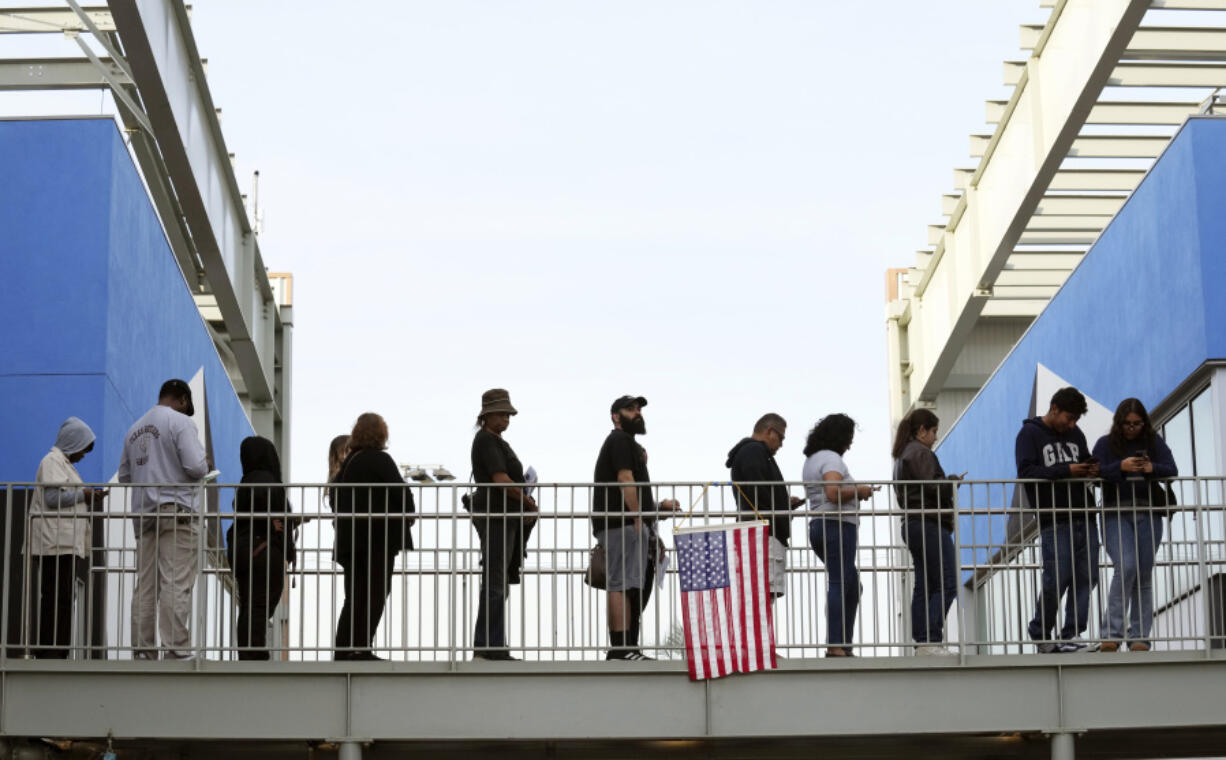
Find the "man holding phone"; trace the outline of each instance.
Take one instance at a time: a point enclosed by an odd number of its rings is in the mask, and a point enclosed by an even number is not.
[[[1066,653],[1087,650],[1090,646],[1074,639],[1088,626],[1090,593],[1097,581],[1099,545],[1094,508],[1094,493],[1084,479],[1099,477],[1098,460],[1091,455],[1085,436],[1076,423],[1087,410],[1086,398],[1075,388],[1065,387],[1054,393],[1046,415],[1025,420],[1016,438],[1015,455],[1018,478],[1051,481],[1020,486],[1023,498],[1029,508],[1037,511],[1043,565],[1041,586],[1034,617],[1027,628],[1040,653]],[[1068,597],[1058,639],[1051,640],[1061,597]]]

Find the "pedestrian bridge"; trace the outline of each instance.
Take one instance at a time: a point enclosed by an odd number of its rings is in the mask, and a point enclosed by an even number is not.
[[[112,737],[120,757],[174,752],[183,757],[214,756],[301,757],[312,747],[319,757],[390,757],[406,751],[455,750],[466,754],[533,757],[794,757],[830,756],[1059,757],[1182,757],[1219,753],[1226,747],[1226,652],[1149,652],[1143,656],[1097,654],[782,660],[777,671],[691,683],[681,662],[481,662],[439,663],[5,661],[0,721],[5,736],[83,738],[82,753]]]
[[[910,614],[914,578],[888,483],[862,509],[856,560],[862,589],[852,658],[824,658],[826,635],[825,569],[797,531],[788,553],[787,587],[772,610],[779,669],[701,682],[688,680],[679,629],[681,602],[675,567],[660,562],[660,583],[643,608],[641,647],[656,661],[607,661],[606,596],[582,580],[592,542],[587,497],[592,484],[538,485],[539,514],[519,583],[507,603],[508,645],[519,661],[473,660],[471,646],[480,577],[480,554],[470,518],[458,505],[467,485],[414,485],[416,549],[397,560],[386,612],[377,626],[372,649],[385,661],[333,661],[333,633],[343,593],[340,570],[332,560],[334,521],[320,485],[289,485],[299,549],[267,636],[269,661],[241,660],[234,601],[235,582],[223,544],[236,486],[201,485],[197,554],[201,570],[193,594],[191,661],[134,659],[129,619],[135,576],[133,527],[126,489],[113,484],[107,506],[93,515],[93,550],[75,568],[69,660],[51,660],[38,609],[44,605],[24,548],[26,487],[6,486],[0,617],[0,757],[34,757],[51,745],[60,756],[96,757],[110,744],[119,757],[398,757],[407,752],[536,757],[915,757],[1184,757],[1226,754],[1226,554],[1221,478],[1177,481],[1181,511],[1172,515],[1153,570],[1154,618],[1149,650],[1040,655],[1027,633],[1042,566],[1024,513],[1006,511],[1014,482],[968,482],[959,488],[954,548],[961,584],[944,628],[953,656],[916,656]],[[709,483],[657,484],[659,498],[674,497],[693,512],[662,519],[659,532],[670,546],[671,524],[723,524],[737,516],[729,488]],[[1103,552],[1091,596],[1087,641],[1098,640],[1114,567]]]

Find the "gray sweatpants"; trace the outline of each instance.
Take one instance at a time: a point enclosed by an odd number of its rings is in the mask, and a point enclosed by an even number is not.
[[[198,570],[199,515],[172,503],[159,505],[157,515],[142,517],[137,521],[137,577],[132,606],[132,640],[135,657],[157,659],[157,634],[159,630],[167,659],[186,658],[192,655],[189,621],[192,605],[192,592]]]

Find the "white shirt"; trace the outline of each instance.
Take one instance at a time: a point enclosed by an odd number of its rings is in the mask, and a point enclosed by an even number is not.
[[[90,506],[84,502],[84,491],[78,487],[45,488],[40,486],[35,488],[30,505],[30,521],[27,547],[30,554],[43,556],[71,554],[84,558],[91,544]],[[76,469],[60,449],[53,447],[40,463],[35,480],[40,484],[79,484],[83,482]]]
[[[155,487],[136,488],[132,496],[132,510],[136,512],[155,512],[160,504],[174,503],[191,510],[196,510],[197,484],[208,472],[209,465],[195,425],[191,418],[166,406],[158,405],[152,408],[129,429],[125,437],[117,478],[122,483],[159,484]],[[162,485],[178,483],[193,485]]]
[[[859,525],[859,501],[855,497],[844,499],[841,505],[828,500],[826,496],[826,483],[822,483],[823,477],[827,472],[838,472],[844,481],[853,479],[842,457],[832,450],[820,450],[808,457],[803,465],[802,478],[806,483],[805,487],[810,509],[816,511],[843,512],[842,514],[830,516],[846,522]]]

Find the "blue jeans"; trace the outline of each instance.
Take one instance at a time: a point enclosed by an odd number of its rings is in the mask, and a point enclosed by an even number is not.
[[[1089,619],[1089,604],[1092,588],[1097,584],[1099,544],[1095,521],[1092,517],[1057,522],[1041,530],[1040,539],[1043,568],[1040,593],[1037,600],[1035,615],[1028,628],[1030,638],[1035,641],[1049,639],[1055,623],[1061,597],[1066,597],[1066,606],[1059,638],[1063,640],[1071,640],[1086,629]]]
[[[957,559],[951,531],[930,520],[908,519],[903,522],[902,537],[910,552],[914,568],[914,588],[911,605],[911,623],[913,640],[918,644],[940,642],[944,641],[944,624],[950,608],[957,597]]]
[[[813,549],[826,568],[827,580],[827,641],[830,646],[850,647],[853,637],[856,614],[860,598],[860,586],[856,564],[858,526],[838,519],[815,518],[810,523],[810,543]]]
[[[1145,643],[1152,627],[1153,611],[1153,594],[1152,573],[1156,551],[1162,540],[1164,527],[1161,515],[1149,511],[1113,513],[1108,506],[1103,531],[1106,551],[1115,568],[1109,588],[1106,613],[1103,623],[1103,637],[1109,639],[1124,639],[1124,620],[1127,610],[1129,619],[1126,639]]]
[[[518,566],[523,553],[522,534],[522,522],[517,518],[489,518],[478,516],[472,520],[480,538],[482,568],[474,635],[474,650],[506,648],[505,606],[509,591],[509,580],[513,568]]]

